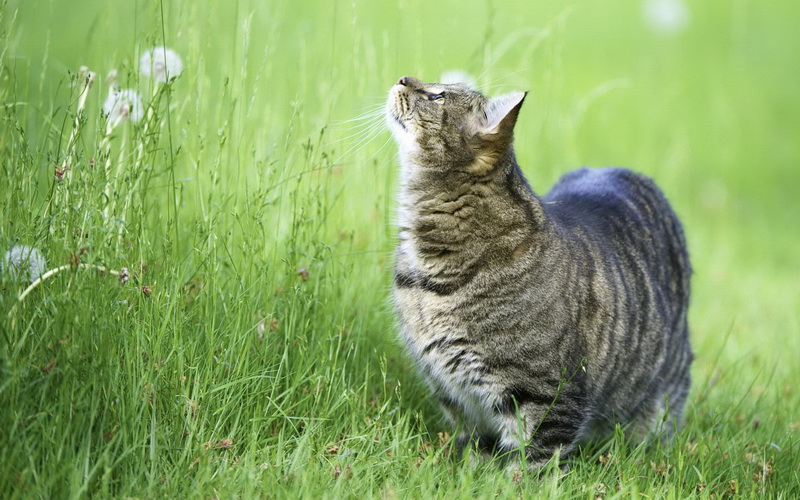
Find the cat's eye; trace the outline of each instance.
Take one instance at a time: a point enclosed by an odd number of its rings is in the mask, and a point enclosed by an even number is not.
[[[432,101],[437,101],[438,104],[443,104],[445,99],[444,92],[440,93],[434,93],[421,89],[417,91],[417,92],[423,95],[427,100]]]

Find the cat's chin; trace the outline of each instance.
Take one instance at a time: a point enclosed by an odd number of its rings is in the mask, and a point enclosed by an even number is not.
[[[416,148],[416,142],[413,133],[409,130],[408,126],[404,123],[390,111],[387,111],[386,120],[388,126],[394,138],[398,145],[401,156],[413,152]]]
[[[387,115],[387,122],[390,128],[395,135],[396,136],[402,133],[404,135],[408,134],[408,130],[405,124],[397,117],[393,113],[389,112]]]

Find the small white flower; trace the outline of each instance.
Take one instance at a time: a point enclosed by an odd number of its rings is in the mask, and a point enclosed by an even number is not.
[[[261,320],[257,325],[257,331],[259,340],[263,339],[266,328],[265,320]]]
[[[3,272],[3,278],[7,275],[10,280],[15,281],[22,279],[28,279],[32,282],[39,278],[46,270],[46,261],[38,249],[24,245],[18,245],[13,247],[5,253],[2,265],[0,268]]]
[[[690,20],[690,13],[689,9],[683,0],[645,0],[643,7],[643,15],[646,21],[653,30],[668,34],[672,33],[676,33],[686,28]]]
[[[472,89],[476,89],[477,87],[475,79],[467,72],[463,70],[450,70],[442,73],[440,79],[439,83],[446,84],[456,84],[458,83],[463,84]]]
[[[134,122],[138,122],[143,117],[144,111],[141,99],[138,93],[132,89],[123,89],[110,92],[103,106],[103,110],[106,115],[109,122],[114,123],[120,122],[129,119]]]
[[[183,63],[179,55],[173,50],[163,47],[155,47],[155,48],[145,51],[140,58],[140,69],[141,73],[148,77],[152,77],[155,81],[165,82],[180,75],[183,70]]]

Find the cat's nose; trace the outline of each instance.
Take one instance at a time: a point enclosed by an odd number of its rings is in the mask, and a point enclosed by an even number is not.
[[[408,76],[403,76],[397,81],[397,85],[412,87],[416,81],[416,79],[412,77]]]

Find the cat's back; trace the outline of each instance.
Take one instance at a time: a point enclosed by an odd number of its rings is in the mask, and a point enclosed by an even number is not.
[[[636,261],[649,270],[643,278],[656,284],[670,296],[668,300],[683,310],[687,307],[691,271],[686,241],[681,224],[665,196],[652,179],[624,168],[582,168],[567,173],[560,178],[544,198],[546,211],[562,232],[581,240],[590,240],[591,245],[608,258],[632,262]],[[630,264],[622,264],[623,268],[630,268]]]
[[[671,247],[675,251],[684,253],[686,244],[681,225],[665,196],[652,179],[624,168],[582,168],[567,173],[560,178],[544,198],[545,209],[554,222],[567,231],[578,231],[594,235],[596,239],[608,242],[623,239],[637,247],[641,245]]]
[[[614,222],[623,222],[629,225],[642,224],[646,225],[654,219],[677,219],[662,192],[650,178],[624,168],[581,168],[567,173],[560,178],[544,198],[549,215],[557,222],[569,227],[576,225],[586,226],[600,226],[599,230]]]

